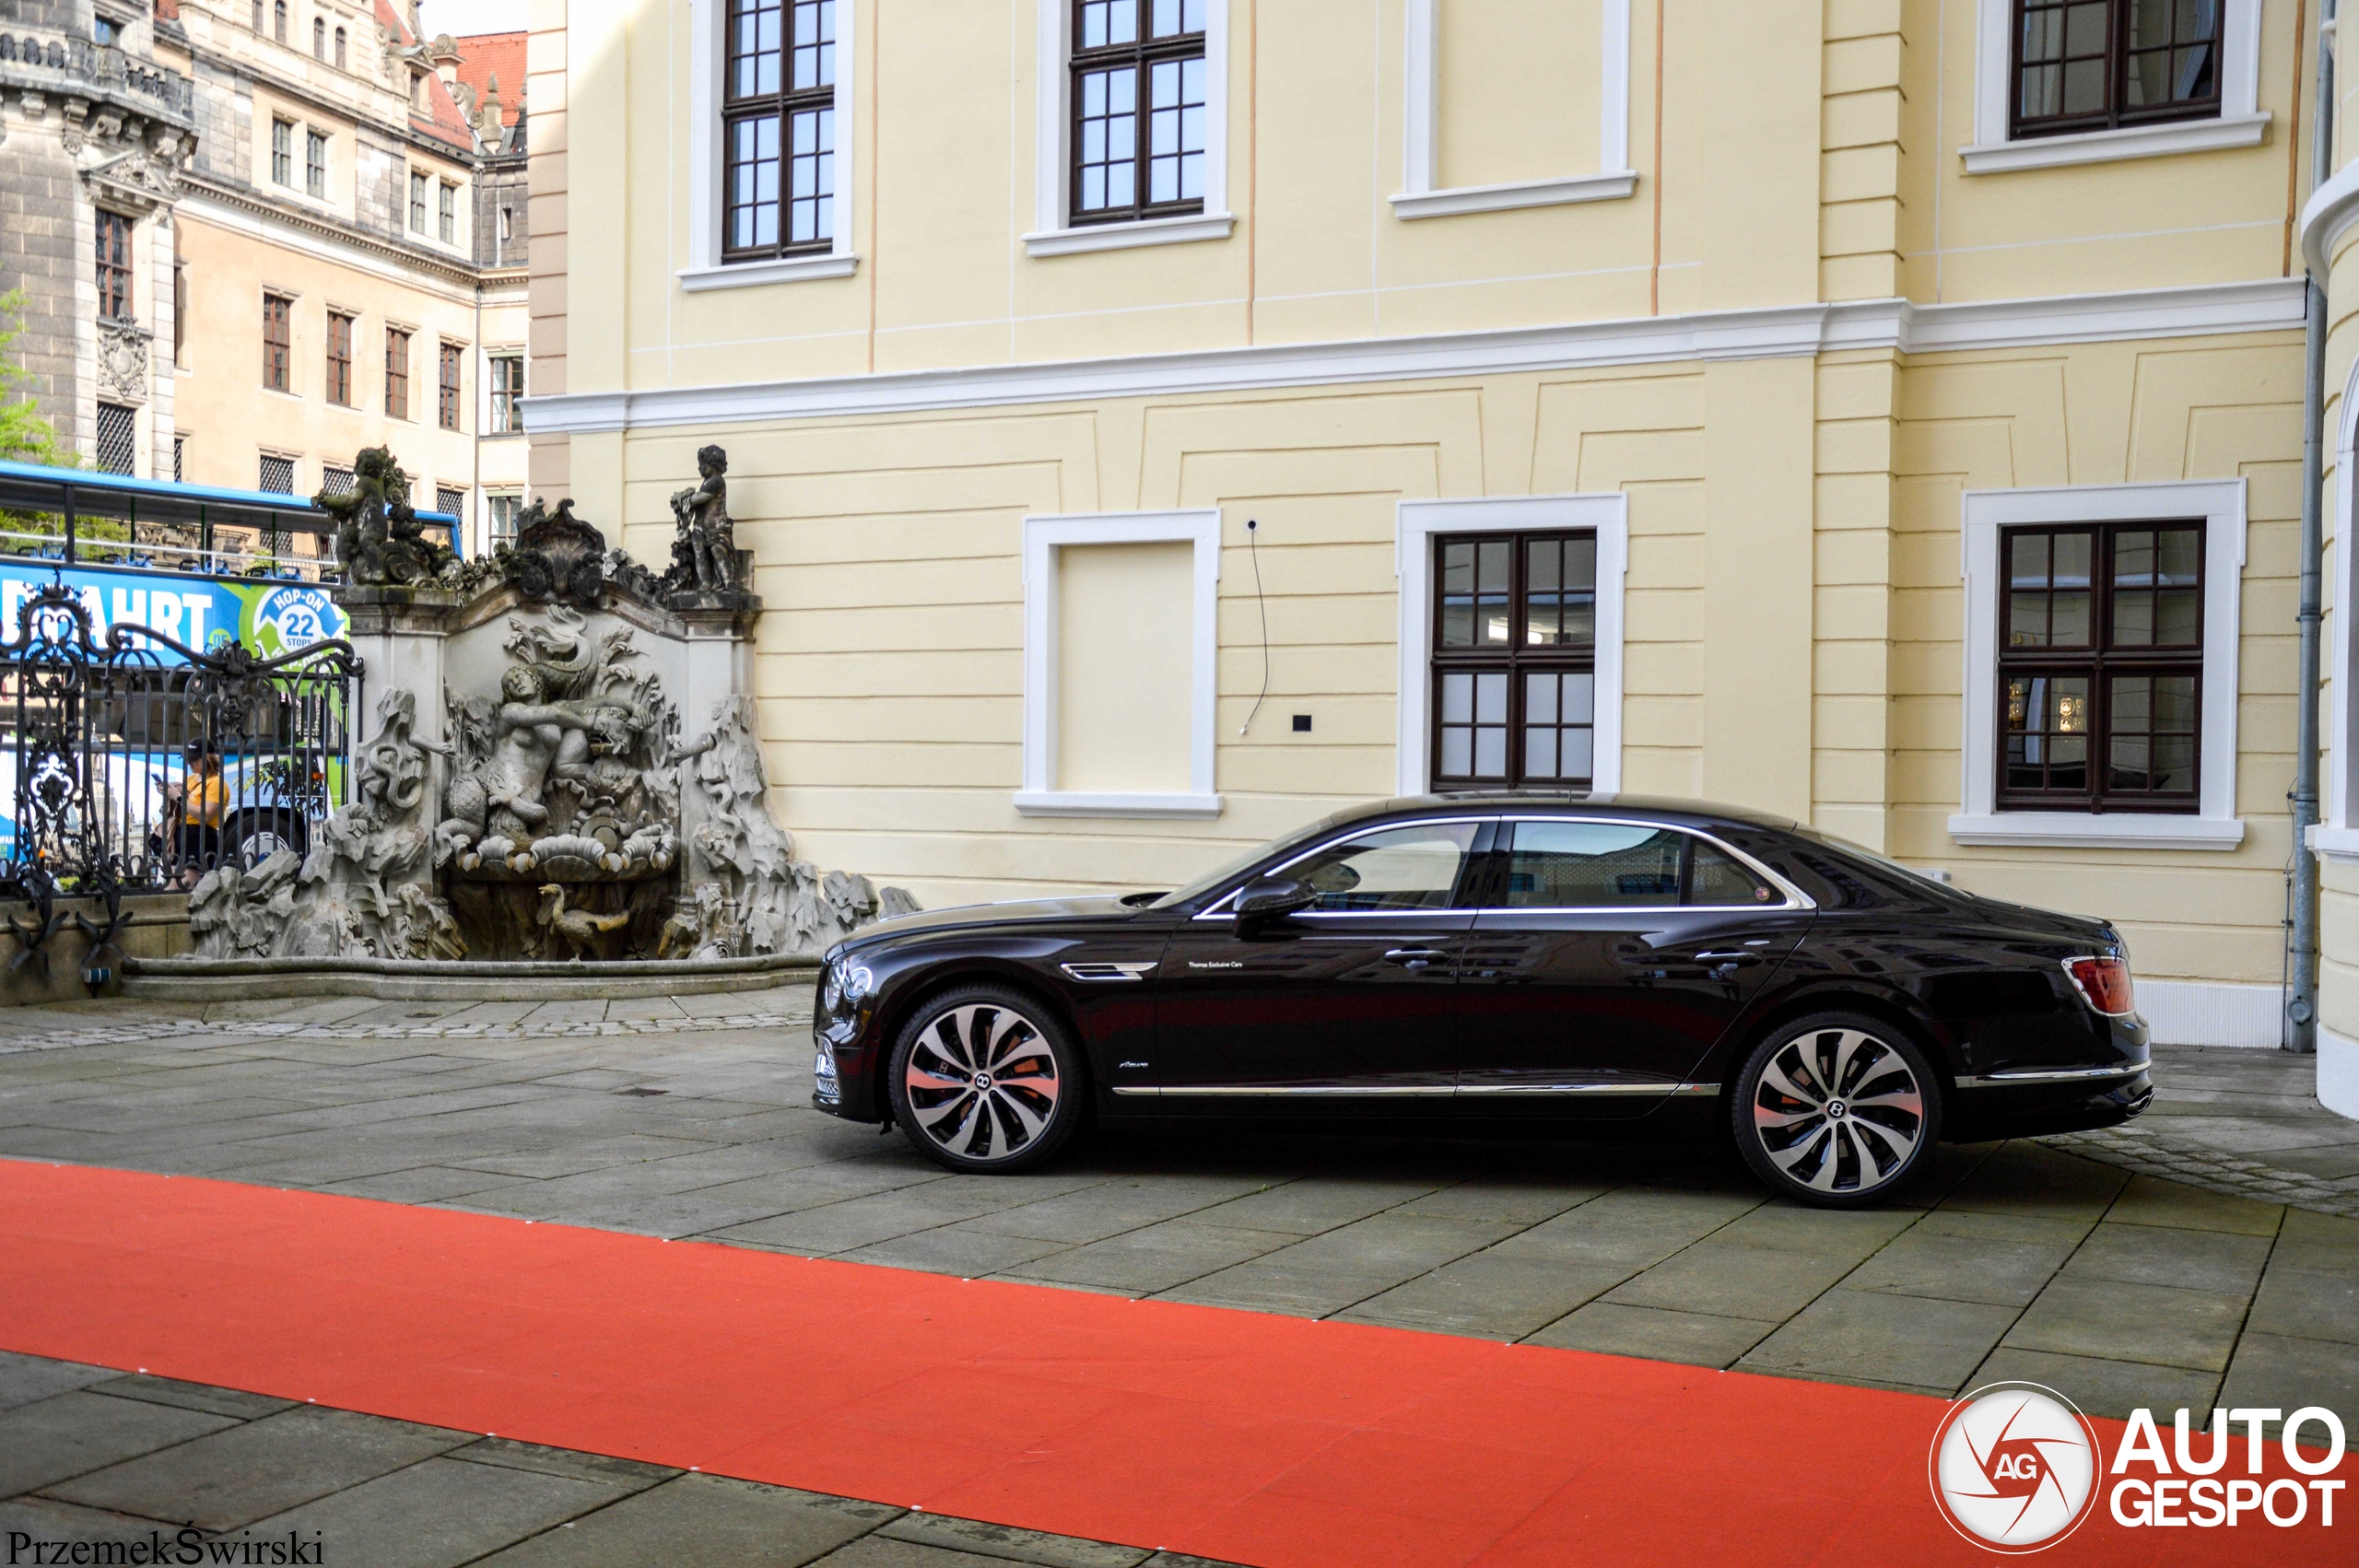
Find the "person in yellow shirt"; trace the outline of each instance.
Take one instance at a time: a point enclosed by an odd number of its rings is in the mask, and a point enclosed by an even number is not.
[[[208,743],[193,741],[184,748],[185,776],[169,793],[169,809],[179,816],[176,848],[182,885],[190,885],[218,862],[220,852],[220,828],[229,795],[218,752]]]

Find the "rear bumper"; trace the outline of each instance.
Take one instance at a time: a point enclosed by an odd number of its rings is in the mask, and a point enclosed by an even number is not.
[[[1952,1141],[1969,1141],[2095,1129],[2119,1125],[2142,1113],[2152,1102],[2154,1091],[2150,1071],[2142,1064],[2125,1075],[2116,1071],[2102,1079],[2061,1080],[2033,1083],[2013,1082],[1961,1084],[1944,1137]]]

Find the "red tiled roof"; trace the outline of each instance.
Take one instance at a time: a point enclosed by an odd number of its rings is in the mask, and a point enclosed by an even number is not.
[[[154,14],[158,19],[178,20],[180,14],[179,0],[155,0]]]
[[[523,107],[527,33],[517,31],[462,36],[454,40],[463,56],[457,71],[458,78],[475,90],[479,106],[495,88],[499,99],[501,125],[513,127]]]
[[[474,150],[473,132],[459,110],[446,85],[430,70],[427,73],[423,105],[413,106],[409,118],[412,129],[468,151]],[[373,0],[377,20],[393,33],[399,47],[407,48],[418,41],[391,0]]]

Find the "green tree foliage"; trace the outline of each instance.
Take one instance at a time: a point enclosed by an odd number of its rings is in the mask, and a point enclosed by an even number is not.
[[[54,466],[80,466],[75,455],[61,448],[53,426],[42,416],[33,395],[24,390],[34,375],[18,362],[13,345],[23,333],[22,318],[26,298],[22,287],[0,293],[0,460]]]

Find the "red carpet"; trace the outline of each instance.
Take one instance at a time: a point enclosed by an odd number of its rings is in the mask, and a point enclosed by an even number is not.
[[[1287,1568],[1348,1564],[1743,1564],[1989,1562],[1942,1523],[1927,1492],[1927,1443],[1946,1406],[1931,1398],[1614,1357],[933,1275],[203,1180],[0,1160],[0,1347],[1062,1533]],[[2359,1499],[2345,1492],[2333,1527],[2131,1530],[2099,1513],[2045,1562],[2350,1563]],[[2120,1428],[2099,1422],[2109,1453]]]

